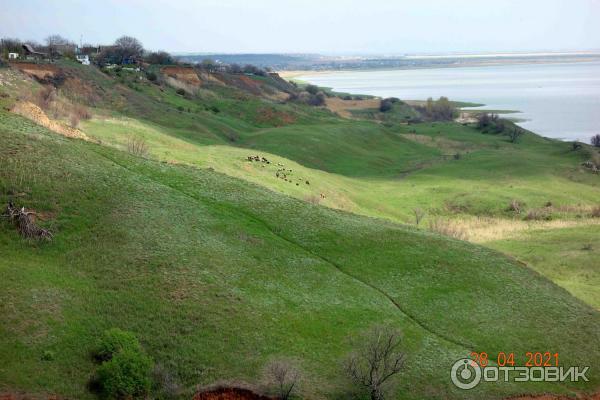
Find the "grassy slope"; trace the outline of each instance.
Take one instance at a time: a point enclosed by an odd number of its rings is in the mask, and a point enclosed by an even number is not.
[[[531,134],[525,135],[518,144],[510,144],[504,136],[482,134],[472,128],[454,124],[441,123],[386,127],[376,123],[339,120],[322,111],[291,105],[270,104],[254,97],[243,96],[229,88],[207,86],[196,98],[188,99],[176,95],[172,89],[160,91],[153,85],[136,84],[134,91],[122,89],[124,96],[138,106],[122,108],[116,119],[97,119],[82,125],[87,133],[108,143],[124,148],[129,136],[133,134],[146,138],[153,156],[162,160],[187,163],[217,170],[301,199],[314,199],[325,193],[324,205],[357,213],[408,223],[413,221],[412,209],[418,207],[427,211],[426,221],[441,217],[467,222],[467,230],[471,229],[473,216],[491,217],[522,226],[522,216],[505,211],[514,198],[530,209],[542,208],[548,201],[554,204],[553,217],[583,224],[595,222],[585,218],[585,209],[597,204],[600,197],[600,183],[597,177],[577,167],[586,156],[570,149],[570,144],[544,139]],[[269,108],[295,116],[294,125],[269,127],[267,121],[257,121],[257,110]],[[267,166],[245,162],[246,155],[256,153],[266,156],[274,163]],[[276,162],[294,171],[289,174],[292,183],[275,178]],[[579,297],[584,277],[565,287]],[[542,253],[533,258],[536,269],[546,274]],[[86,70],[96,80],[112,84],[112,80],[97,72]],[[507,253],[520,257],[523,252],[506,246]],[[203,110],[208,106],[216,106],[222,111],[217,114]],[[474,232],[470,239],[480,242],[488,241]],[[584,228],[597,235],[600,227],[594,225]],[[561,206],[574,208],[573,213],[560,211]],[[536,236],[526,234],[527,243],[535,241]],[[588,283],[593,286],[600,282],[593,276]],[[582,292],[580,297],[588,301],[593,298]],[[121,113],[137,119],[122,119]],[[557,276],[549,268],[547,277]],[[453,158],[456,153],[462,154],[459,160]],[[115,107],[112,102],[104,107]],[[556,281],[562,285],[565,279]]]
[[[77,398],[87,397],[85,385],[94,368],[88,352],[101,330],[114,326],[135,331],[152,357],[175,372],[187,387],[224,378],[253,380],[268,356],[279,354],[301,358],[309,377],[303,390],[309,397],[344,393],[345,382],[340,380],[339,361],[348,350],[347,337],[377,322],[387,321],[403,329],[410,362],[398,391],[404,398],[496,398],[520,392],[565,391],[570,385],[483,385],[471,392],[456,392],[446,378],[451,362],[473,350],[490,352],[544,350],[560,352],[563,364],[600,365],[600,351],[581,344],[599,342],[600,315],[544,278],[490,250],[389,223],[310,205],[213,172],[146,161],[102,146],[61,138],[20,118],[0,112],[1,193],[50,216],[48,223],[57,235],[51,244],[36,244],[23,241],[6,224],[0,229],[1,269],[0,294],[0,389],[54,392]],[[55,361],[40,361],[44,349],[56,352]],[[593,388],[600,382],[596,371],[590,383],[571,388]]]
[[[600,258],[600,246],[597,240],[600,235],[600,228],[596,226],[584,226],[544,231],[536,230],[528,231],[513,238],[489,242],[487,245],[498,250],[516,255],[522,260],[526,262],[558,284],[564,287],[597,309],[600,309],[600,294],[598,288],[600,284],[600,271],[597,266]]]

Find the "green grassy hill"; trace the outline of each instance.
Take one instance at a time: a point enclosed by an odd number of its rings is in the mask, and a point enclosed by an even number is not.
[[[154,359],[172,370],[187,388],[225,378],[251,381],[270,355],[299,357],[308,375],[304,390],[308,397],[334,396],[345,390],[338,363],[349,350],[347,338],[375,323],[385,321],[402,328],[410,361],[398,389],[405,398],[437,397],[442,398],[498,398],[521,392],[545,391],[564,392],[570,385],[490,385],[466,394],[453,390],[446,376],[453,361],[474,351],[523,353],[537,348],[560,353],[563,364],[599,365],[600,353],[581,344],[597,341],[600,328],[598,313],[530,270],[491,250],[402,226],[314,206],[214,172],[147,161],[101,146],[60,137],[3,111],[0,132],[2,143],[2,193],[45,215],[56,237],[50,244],[24,242],[14,230],[4,225],[0,231],[2,254],[0,375],[1,389],[56,393],[76,398],[89,397],[84,386],[95,368],[89,354],[96,338],[105,329],[115,326],[135,332]],[[55,361],[41,361],[45,349],[56,353]],[[595,374],[586,388],[599,384]]]
[[[567,229],[595,236],[599,226],[588,214],[600,195],[598,177],[578,167],[587,156],[566,144],[527,134],[515,145],[498,135],[485,135],[468,126],[449,123],[386,126],[374,121],[346,121],[323,109],[275,101],[245,91],[234,85],[205,84],[193,94],[179,95],[174,87],[146,82],[132,71],[110,76],[92,68],[66,64],[71,80],[57,91],[60,97],[89,105],[94,117],[79,128],[98,143],[67,139],[6,111],[0,112],[0,202],[12,200],[36,211],[55,235],[51,243],[24,242],[9,224],[0,226],[0,391],[54,393],[71,398],[93,398],[86,386],[96,367],[89,354],[102,331],[115,326],[135,333],[154,360],[173,373],[190,394],[194,387],[222,380],[258,381],[261,369],[271,356],[299,358],[306,375],[300,391],[305,398],[345,398],[349,388],[339,363],[351,349],[350,338],[383,321],[402,329],[408,361],[397,388],[400,398],[500,398],[523,393],[575,393],[600,387],[600,351],[588,344],[599,343],[600,326],[592,258],[586,258],[586,273],[571,274],[574,265],[552,264],[531,256],[552,247],[552,232],[570,237],[572,253],[577,251],[578,236]],[[448,377],[452,362],[473,352],[514,352],[522,364],[527,351],[559,352],[562,365],[591,365],[590,383],[482,384],[470,392],[455,390]],[[411,221],[413,207],[425,208],[428,220],[445,219],[473,230],[473,239],[534,263],[536,272],[497,251],[398,223]],[[548,208],[554,221],[529,221],[505,209],[516,198],[526,210]],[[5,86],[7,107],[25,88],[39,89],[39,85],[14,78],[15,86]],[[142,138],[150,148],[147,159],[126,153],[130,137]],[[291,170],[288,182],[275,176],[280,164]],[[270,164],[246,161],[251,153],[268,157]],[[55,353],[54,361],[42,361],[44,350]],[[542,229],[547,236],[529,235],[532,227]]]

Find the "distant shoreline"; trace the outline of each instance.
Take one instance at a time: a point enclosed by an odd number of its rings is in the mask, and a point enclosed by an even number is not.
[[[510,65],[560,64],[589,63],[600,62],[600,54],[596,53],[586,53],[576,54],[568,53],[574,57],[567,57],[555,54],[547,58],[540,55],[532,58],[522,59],[516,55],[512,58],[508,56],[497,56],[497,59],[491,60],[485,56],[481,55],[474,57],[467,57],[461,58],[471,60],[468,62],[450,64],[430,64],[403,66],[396,67],[366,68],[315,69],[301,70],[284,70],[276,71],[283,79],[293,79],[307,75],[322,75],[335,73],[389,71],[406,70],[435,69],[461,68],[480,67],[488,67]],[[415,57],[410,59],[447,59],[453,57],[437,56],[431,56],[427,57]],[[588,55],[597,57],[580,57]],[[486,60],[477,61],[483,58]],[[454,57],[458,59],[462,57]]]

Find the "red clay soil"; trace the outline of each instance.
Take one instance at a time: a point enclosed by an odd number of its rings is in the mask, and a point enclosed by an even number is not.
[[[600,392],[589,395],[577,395],[576,397],[560,396],[548,394],[544,395],[528,396],[524,396],[512,397],[505,400],[600,400]]]
[[[39,395],[34,395],[22,393],[0,393],[0,400],[60,400],[60,397],[53,395],[43,395],[37,394]]]
[[[219,388],[211,390],[198,393],[194,396],[192,400],[274,400],[273,398],[258,394],[248,389],[238,388]]]

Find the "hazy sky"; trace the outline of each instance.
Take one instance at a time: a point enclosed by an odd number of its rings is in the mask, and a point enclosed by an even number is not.
[[[367,53],[394,54],[422,52],[460,52],[600,49],[600,0],[356,0],[105,0],[76,1],[72,0],[0,0],[0,35],[42,41],[48,34],[59,33],[79,43],[81,35],[85,43],[112,43],[116,37],[125,34],[135,36],[149,49],[162,49],[174,52],[265,52],[351,54]]]

